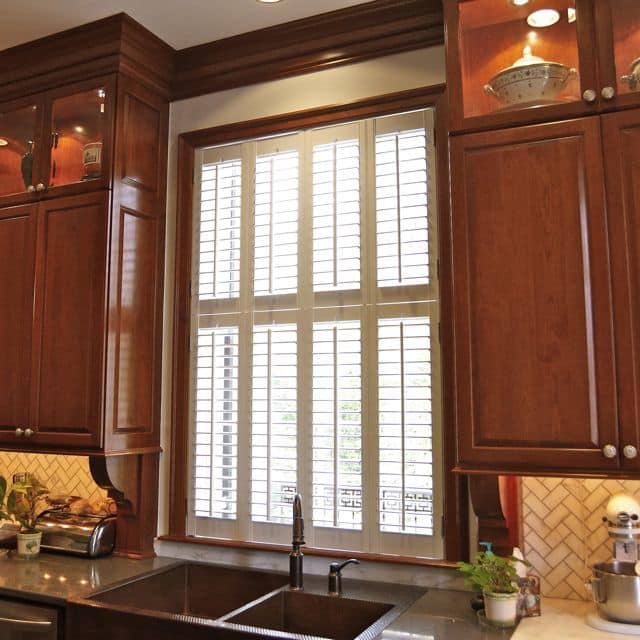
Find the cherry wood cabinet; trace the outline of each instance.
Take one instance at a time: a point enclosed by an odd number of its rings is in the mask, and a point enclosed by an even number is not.
[[[450,96],[450,122],[452,131],[471,131],[562,119],[640,105],[640,4],[635,0],[550,0],[542,5],[534,2],[516,3],[509,0],[444,0],[447,56],[447,77]],[[532,14],[541,8],[552,13],[552,22],[546,26],[535,26]],[[545,72],[543,63],[550,63]]]
[[[0,205],[37,201],[44,197],[57,197],[110,187],[110,159],[113,134],[115,75],[102,78],[73,83],[31,96],[25,100],[0,105]]]
[[[0,87],[11,100],[0,105],[0,298],[4,304],[0,320],[0,388],[0,448],[13,450],[79,453],[102,456],[158,454],[159,449],[165,199],[170,69],[174,51],[123,14],[0,53]]]
[[[640,459],[638,455],[640,439],[640,109],[602,116],[602,124],[606,177],[613,274],[613,294],[616,341],[616,355],[621,457],[623,469],[640,471]]]
[[[452,232],[455,297],[455,354],[458,437],[458,470],[528,472],[616,471],[620,466],[611,282],[600,118],[595,117],[451,137]]]

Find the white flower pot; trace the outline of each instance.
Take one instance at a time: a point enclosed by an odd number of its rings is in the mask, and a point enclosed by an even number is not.
[[[487,621],[496,626],[503,627],[510,627],[516,625],[517,610],[517,606],[519,594],[517,592],[512,594],[494,593],[484,593],[485,610],[485,614]]]
[[[28,559],[39,557],[42,533],[42,532],[31,532],[27,533],[17,533],[17,547],[18,557]]]

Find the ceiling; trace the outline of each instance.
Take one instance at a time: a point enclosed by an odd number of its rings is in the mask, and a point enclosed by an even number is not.
[[[4,49],[124,11],[173,47],[179,49],[311,16],[364,3],[370,0],[284,0],[275,4],[263,4],[253,0],[60,0],[56,1],[30,0],[0,0],[2,11],[0,15],[0,49]]]

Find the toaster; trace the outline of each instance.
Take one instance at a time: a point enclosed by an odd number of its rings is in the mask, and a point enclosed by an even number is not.
[[[66,510],[47,510],[38,517],[35,528],[42,533],[41,549],[92,558],[110,554],[113,550],[115,545],[116,525],[116,517],[112,515],[104,516],[72,514]]]

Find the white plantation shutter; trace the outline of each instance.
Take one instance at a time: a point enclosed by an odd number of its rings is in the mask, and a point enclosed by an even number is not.
[[[289,543],[293,494],[302,493],[308,545],[439,558],[442,554],[441,521],[442,506],[437,272],[435,268],[437,235],[432,112],[428,110],[362,121],[200,151],[193,266],[200,272],[194,301],[192,478],[188,530],[195,535]]]

